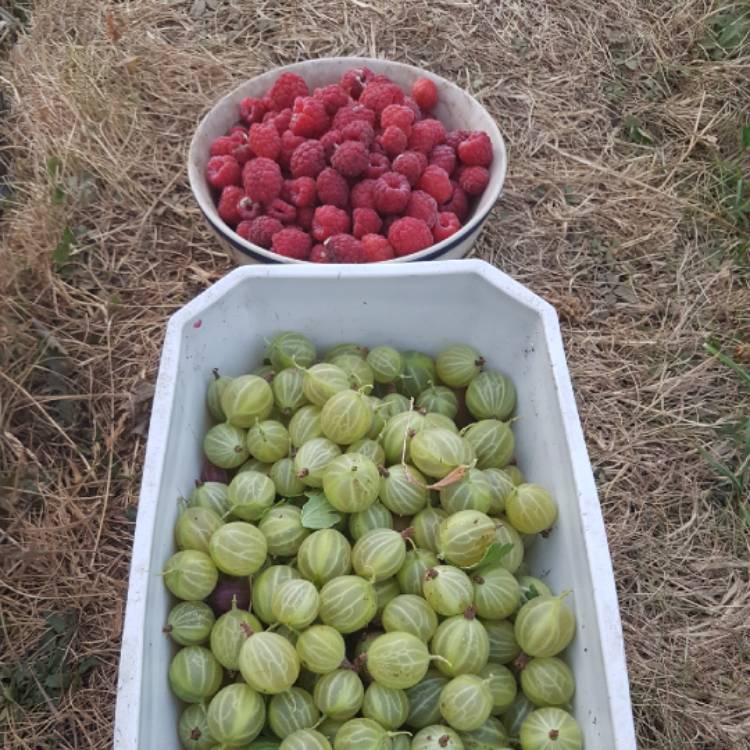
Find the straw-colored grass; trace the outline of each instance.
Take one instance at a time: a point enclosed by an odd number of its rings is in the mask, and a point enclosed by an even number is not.
[[[750,42],[710,42],[746,2],[716,4],[707,0],[540,0],[247,2],[208,0],[103,4],[86,0],[37,0],[28,27],[0,26],[8,58],[0,73],[6,110],[2,152],[13,190],[1,220],[0,283],[0,729],[4,748],[110,748],[120,631],[150,396],[167,316],[231,268],[202,222],[187,185],[184,163],[191,131],[212,101],[243,79],[278,64],[323,55],[370,54],[421,64],[469,88],[493,111],[511,147],[507,189],[475,251],[558,305],[617,576],[640,747],[658,750],[733,750],[750,746],[750,634],[749,529],[699,449],[730,462],[734,445],[716,431],[749,409],[736,377],[702,349],[709,338],[747,357],[750,327],[747,263],[749,215],[732,203],[731,162],[749,172],[739,133],[750,121]],[[54,658],[72,684],[56,682]]]

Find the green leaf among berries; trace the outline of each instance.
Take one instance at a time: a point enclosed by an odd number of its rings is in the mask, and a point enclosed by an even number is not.
[[[341,514],[334,509],[323,492],[317,492],[308,494],[308,500],[302,508],[301,521],[303,527],[314,530],[330,528],[341,521]]]

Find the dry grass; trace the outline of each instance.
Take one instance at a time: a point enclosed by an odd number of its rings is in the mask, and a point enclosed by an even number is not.
[[[110,746],[120,628],[149,400],[166,316],[230,268],[205,229],[190,195],[183,167],[187,143],[199,116],[219,94],[258,70],[310,56],[367,53],[421,64],[473,89],[495,114],[510,143],[510,172],[505,195],[476,251],[558,305],[606,520],[619,589],[641,748],[715,750],[747,749],[750,732],[750,600],[748,532],[698,449],[703,445],[728,456],[729,443],[717,442],[716,429],[747,409],[735,378],[701,350],[708,337],[730,345],[750,341],[750,295],[746,262],[748,217],[734,211],[718,164],[739,158],[739,129],[750,122],[750,44],[725,50],[702,47],[720,8],[708,0],[408,2],[321,0],[315,3],[134,0],[109,6],[84,0],[40,0],[2,72],[15,194],[2,219],[0,325],[0,634],[0,675],[4,691],[26,689],[25,711],[0,695],[0,732],[6,748],[104,748]],[[51,676],[59,667],[72,683],[61,685]],[[19,664],[36,665],[35,674],[19,672]]]

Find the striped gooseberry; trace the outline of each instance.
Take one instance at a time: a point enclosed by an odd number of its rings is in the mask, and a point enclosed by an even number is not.
[[[229,425],[239,428],[247,428],[251,426],[258,420],[264,420],[269,416],[274,404],[274,399],[272,389],[266,380],[258,376],[249,374],[234,378],[223,390],[221,394],[221,407],[225,414]]]
[[[269,554],[275,557],[291,557],[297,554],[300,546],[310,532],[302,525],[301,514],[301,509],[291,504],[282,504],[274,507],[266,513],[258,526],[266,540]]]
[[[211,651],[224,668],[235,671],[239,668],[239,655],[243,644],[252,634],[263,630],[262,624],[255,616],[233,604],[232,609],[219,617],[210,633],[210,641]]]
[[[172,659],[168,675],[171,688],[174,694],[181,700],[188,703],[199,703],[211,697],[219,690],[223,676],[223,671],[220,664],[209,650],[201,646],[189,646],[179,650]]]
[[[297,367],[290,367],[282,370],[276,374],[271,383],[275,404],[283,416],[289,417],[308,402],[303,390],[304,370]]]
[[[314,729],[309,728],[298,730],[286,737],[278,747],[278,750],[332,750],[332,747],[328,739],[320,732]]]
[[[316,437],[309,440],[300,446],[295,456],[295,467],[297,471],[297,475],[305,485],[313,487],[322,487],[324,472],[331,461],[341,454],[341,450],[338,445],[325,437]]]
[[[452,388],[459,388],[466,387],[481,371],[485,363],[484,358],[472,347],[462,344],[455,344],[442,349],[438,354],[435,362],[437,374],[441,381]]]
[[[515,577],[504,568],[498,565],[493,567],[483,568],[471,575],[474,591],[473,605],[479,617],[491,620],[500,620],[510,616],[518,608],[520,600],[520,587]]]
[[[429,498],[429,492],[426,486],[428,484],[425,478],[415,467],[399,463],[381,471],[382,476],[380,480],[379,499],[387,508],[397,515],[408,516],[416,514],[426,506]]]
[[[206,391],[206,406],[213,419],[217,422],[222,422],[226,421],[226,416],[221,406],[220,400],[221,394],[226,386],[231,382],[231,378],[219,374],[218,370],[214,369],[213,373]]]
[[[500,373],[491,371],[484,371],[477,375],[468,385],[465,396],[467,409],[477,420],[492,419],[507,420],[514,411],[516,403],[516,393],[512,381],[506,376]]]
[[[305,491],[305,485],[297,476],[293,458],[285,457],[274,463],[270,470],[269,477],[275,486],[275,490],[281,497],[286,498],[296,497],[302,495]]]
[[[443,658],[436,665],[443,674],[453,677],[463,674],[477,674],[487,664],[489,657],[489,639],[486,631],[481,622],[476,619],[472,608],[468,608],[463,614],[448,618],[440,624],[431,642],[432,653]]]
[[[251,688],[261,693],[270,695],[280,693],[292,687],[298,678],[300,666],[298,657],[294,647],[288,640],[278,633],[263,631],[249,637],[242,646],[239,657],[239,669],[243,678]]]
[[[535,710],[528,715],[521,726],[519,735],[521,750],[580,750],[583,746],[583,737],[579,726],[575,720],[568,712],[558,708],[548,707]]]
[[[531,657],[554,657],[567,647],[575,635],[576,621],[575,616],[563,601],[569,592],[565,592],[558,596],[541,596],[533,598],[521,607],[516,616],[514,630],[517,641],[523,651]]]
[[[490,508],[492,488],[483,471],[475,468],[470,468],[465,473],[463,477],[440,490],[440,504],[450,514],[457,513],[462,510],[475,510],[484,513],[488,513]]]
[[[220,468],[227,469],[236,468],[246,461],[249,455],[246,445],[246,431],[229,423],[221,423],[210,428],[206,434],[203,443],[203,450],[209,461]]]
[[[330,362],[337,357],[343,355],[353,355],[363,360],[365,360],[369,351],[368,348],[359,344],[350,342],[345,342],[336,345],[326,352],[323,358],[323,361]]]
[[[367,668],[374,680],[382,685],[395,689],[405,689],[416,685],[425,675],[429,666],[431,657],[425,643],[411,633],[401,632],[390,632],[376,638],[367,650]]]
[[[486,681],[477,675],[469,674],[455,676],[443,689],[440,696],[440,709],[443,717],[451,727],[459,731],[472,731],[480,728],[490,716],[493,705],[492,694]]]
[[[461,510],[450,515],[440,524],[438,536],[438,544],[440,556],[457,566],[468,567],[478,564],[495,537],[495,525],[492,519],[484,513],[474,510]]]
[[[426,642],[432,638],[438,626],[438,619],[435,612],[425,599],[420,596],[409,594],[400,594],[392,599],[385,607],[381,618],[384,627],[387,632],[397,631],[410,633]]]
[[[538,485],[527,483],[516,486],[507,498],[505,511],[508,519],[517,531],[523,534],[535,534],[549,529],[556,521],[558,512],[556,503],[548,491]]]
[[[265,463],[271,464],[288,455],[291,441],[287,429],[281,422],[269,419],[269,420],[258,421],[249,428],[247,432],[246,443],[249,453],[255,458]]]
[[[526,575],[517,576],[520,589],[520,601],[519,606],[521,606],[530,600],[538,596],[552,596],[553,592],[548,585],[538,578]]]
[[[491,717],[484,722],[482,726],[470,732],[462,732],[458,734],[464,744],[464,750],[509,750],[508,746],[510,742],[508,735],[502,723],[494,717]]]
[[[211,537],[209,544],[209,553],[217,568],[228,575],[239,576],[248,576],[258,571],[266,561],[267,553],[267,545],[265,536],[258,528],[249,523],[239,521],[226,524],[219,528]]]
[[[211,509],[199,507],[189,507],[181,512],[175,525],[175,539],[178,549],[192,549],[207,553],[209,549],[209,541],[212,535],[223,523],[222,519]]]
[[[381,434],[380,440],[385,452],[386,460],[389,464],[396,464],[410,460],[410,446],[414,436],[424,428],[424,416],[417,411],[404,411],[388,418]]]
[[[420,730],[412,739],[411,750],[464,750],[464,746],[457,732],[451,728],[442,724],[432,724]]]
[[[344,634],[351,633],[364,627],[374,616],[377,610],[377,597],[373,587],[369,582],[357,576],[345,575],[332,579],[325,584],[320,591],[320,618],[323,623],[332,627]]]
[[[384,580],[373,583],[373,587],[376,593],[377,605],[376,616],[380,617],[388,603],[401,594],[400,588],[395,577],[391,577]]]
[[[257,692],[245,684],[235,683],[222,688],[212,699],[208,707],[207,718],[210,733],[221,746],[235,747],[247,744],[260,734],[265,722],[266,711],[263,699]]]
[[[526,698],[522,691],[518,691],[516,698],[511,705],[503,714],[501,718],[502,723],[509,737],[514,738],[518,738],[521,726],[525,720],[536,708],[534,704]]]
[[[317,617],[320,605],[320,599],[317,589],[312,582],[302,579],[293,579],[282,584],[274,593],[272,600],[272,612],[275,620],[297,631],[301,630],[309,626]]]
[[[407,397],[399,393],[388,393],[382,399],[382,405],[381,414],[386,421],[396,414],[409,411],[411,407],[411,402]]]
[[[272,505],[276,496],[276,488],[274,482],[266,474],[253,470],[248,470],[237,474],[231,481],[228,487],[228,502],[232,515],[244,521],[258,521]]]
[[[394,520],[390,511],[381,503],[376,501],[363,511],[350,514],[348,522],[348,527],[349,533],[353,540],[357,541],[366,533],[375,529],[392,529],[394,524]]]
[[[268,703],[268,724],[275,735],[283,739],[299,730],[312,728],[318,721],[320,713],[310,693],[300,687],[293,687],[286,691],[274,695]]]
[[[511,545],[508,552],[500,560],[499,564],[510,572],[515,573],[519,568],[523,560],[525,550],[523,541],[517,530],[506,519],[500,518],[493,519],[495,523],[495,529],[493,542],[502,546]]]
[[[253,582],[252,599],[253,611],[261,621],[269,625],[275,622],[272,610],[272,602],[275,591],[286,581],[301,578],[300,573],[296,568],[286,565],[274,565],[267,568],[257,575]]]
[[[377,498],[380,487],[380,476],[376,464],[370,459],[360,453],[345,453],[333,459],[328,465],[323,474],[323,488],[326,496],[333,507],[341,512],[350,513],[360,512],[368,508]]]
[[[364,687],[358,674],[350,668],[339,669],[322,676],[316,683],[313,693],[313,698],[316,706],[325,716],[338,720],[346,720],[356,715],[361,708],[364,696]]]
[[[322,529],[314,532],[303,541],[297,553],[297,565],[302,575],[317,586],[321,586],[336,577],[348,574],[351,569],[351,546],[345,536],[335,529]]]
[[[299,332],[285,331],[275,336],[268,345],[266,355],[277,372],[290,367],[304,368],[309,366],[315,361],[317,354],[316,349],[311,340]]]
[[[518,466],[512,464],[507,466],[503,469],[508,475],[515,486],[517,486],[525,482],[524,477]]]
[[[368,687],[365,692],[361,710],[364,717],[375,721],[387,730],[398,729],[405,721],[409,712],[408,698],[403,690],[389,688],[373,681]]]
[[[398,380],[399,391],[404,395],[411,398],[416,398],[424,390],[437,381],[437,374],[433,360],[425,354],[415,351],[406,351],[402,353],[403,368]]]
[[[228,486],[220,482],[200,482],[192,491],[189,498],[189,505],[192,507],[201,507],[209,509],[213,511],[222,519],[229,510],[228,499]]]
[[[355,354],[340,354],[333,359],[332,363],[342,369],[347,375],[349,382],[351,388],[357,390],[374,385],[374,375],[372,370],[367,362],[359,356]]]
[[[195,601],[183,601],[175,605],[170,611],[163,632],[167,633],[175,642],[182,646],[201,645],[207,641],[215,620],[215,616],[212,609],[205,602]]]
[[[416,400],[416,406],[428,412],[437,413],[442,415],[452,420],[456,417],[458,410],[458,400],[455,394],[450,388],[443,386],[431,386],[421,392]]]
[[[405,691],[409,702],[409,713],[406,720],[406,725],[420,729],[440,721],[441,717],[439,702],[440,694],[444,686],[448,683],[449,679],[431,668],[420,682]]]
[[[355,544],[352,550],[352,566],[357,574],[373,582],[383,581],[395,575],[403,564],[406,553],[405,540],[407,532],[400,533],[390,529],[374,529],[365,533]]]
[[[378,466],[382,466],[385,462],[385,453],[381,445],[376,439],[370,438],[363,438],[351,444],[347,449],[345,453],[358,453],[370,459]]]
[[[410,447],[411,459],[418,469],[428,476],[442,478],[461,465],[469,465],[474,459],[474,453],[471,444],[459,435],[445,428],[430,428],[418,432],[412,439]]]
[[[494,663],[503,664],[508,664],[514,660],[521,653],[521,649],[516,639],[513,623],[506,620],[500,620],[498,621],[483,621],[483,625],[487,634],[489,642],[489,660]]]
[[[372,408],[365,394],[349,389],[335,394],[323,405],[321,412],[321,425],[324,435],[330,440],[339,445],[348,445],[366,436],[370,429],[373,418]]]
[[[508,473],[503,469],[488,468],[483,470],[484,474],[490,485],[490,502],[489,515],[497,515],[503,512],[505,508],[506,502],[508,496],[515,486],[512,481]]]
[[[340,666],[346,657],[346,646],[342,635],[335,629],[327,625],[313,625],[302,632],[297,640],[296,648],[302,667],[316,674],[326,674],[332,672]]]
[[[423,595],[434,611],[440,615],[447,617],[458,615],[470,607],[473,599],[473,588],[469,576],[463,571],[451,565],[439,565],[427,570],[423,578]]]
[[[526,664],[521,672],[520,679],[521,687],[524,693],[535,705],[543,707],[550,706],[562,706],[569,703],[575,691],[575,679],[569,666],[563,661],[556,657],[547,657],[545,658],[533,658]]]
[[[303,373],[303,392],[308,401],[321,408],[335,393],[350,389],[349,377],[343,369],[329,362],[324,362],[313,365]]]
[[[517,694],[517,683],[514,675],[506,666],[492,662],[490,662],[480,671],[479,675],[486,680],[492,696],[493,702],[493,706],[492,711],[493,715],[499,715],[504,713],[513,703]]]
[[[372,371],[376,382],[385,384],[395,382],[403,370],[403,360],[401,355],[395,348],[388,346],[378,346],[369,351],[367,355],[366,360]]]
[[[188,705],[181,714],[178,723],[178,736],[183,747],[187,750],[210,750],[215,746],[215,741],[209,730],[205,707],[199,703],[194,703]]]
[[[298,449],[308,441],[322,436],[322,428],[320,422],[320,415],[321,411],[320,407],[313,405],[306,405],[299,409],[291,418],[288,425],[288,430],[293,447]]]
[[[184,550],[176,553],[167,560],[163,574],[165,584],[169,591],[179,599],[190,601],[198,601],[204,599],[212,592],[218,581],[218,570],[212,559],[208,554],[195,550]]]
[[[413,536],[418,548],[437,553],[439,548],[438,538],[440,525],[448,516],[444,509],[428,506],[414,516],[412,520]]]
[[[436,555],[431,551],[417,548],[413,550],[407,551],[405,559],[403,564],[396,575],[401,590],[403,594],[411,594],[419,596],[423,596],[423,578],[427,570],[438,565],[438,560]]]
[[[513,455],[515,448],[515,441],[513,433],[510,427],[507,423],[494,419],[485,419],[470,424],[463,432],[463,436],[473,446],[477,461],[477,468],[482,469],[495,468],[500,469],[507,465]]]

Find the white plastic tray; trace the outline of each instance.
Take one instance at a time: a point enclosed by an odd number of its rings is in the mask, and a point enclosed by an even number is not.
[[[444,345],[461,341],[477,347],[492,366],[511,375],[518,390],[518,419],[514,426],[519,464],[528,478],[551,489],[560,504],[560,519],[549,539],[537,541],[528,555],[533,574],[546,578],[554,590],[573,589],[569,602],[578,617],[577,635],[567,654],[578,681],[574,710],[584,732],[586,750],[632,750],[636,748],[620,619],[612,569],[602,517],[565,360],[556,314],[550,305],[490,265],[474,259],[397,265],[249,267],[238,268],[172,316],[168,325],[156,389],[137,520],[121,654],[114,745],[117,750],[179,750],[176,727],[180,704],[170,695],[166,673],[174,647],[161,631],[171,602],[159,574],[174,549],[172,530],[178,511],[178,497],[189,493],[201,464],[201,440],[210,422],[204,404],[205,387],[214,366],[230,376],[248,371],[262,358],[267,338],[286,328],[303,331],[322,348],[347,340],[371,346],[382,343],[434,353]]]

